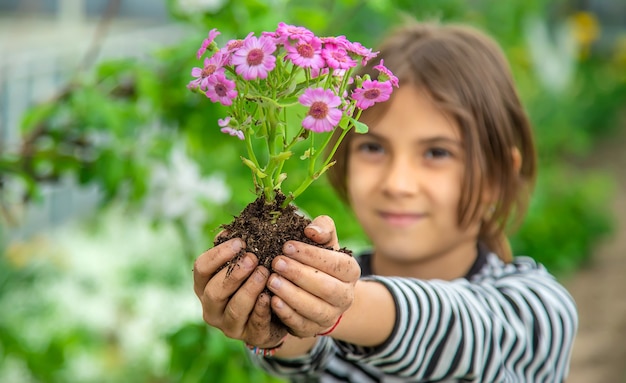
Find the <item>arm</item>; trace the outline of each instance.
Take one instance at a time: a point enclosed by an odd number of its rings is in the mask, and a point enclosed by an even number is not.
[[[356,284],[354,302],[335,331],[330,335],[336,340],[330,348],[328,337],[318,337],[315,347],[307,355],[284,359],[268,358],[260,361],[267,370],[284,373],[294,373],[323,368],[323,363],[331,354],[355,363],[362,363],[378,369],[386,374],[410,380],[436,380],[455,377],[483,381],[561,381],[567,376],[569,359],[577,324],[577,314],[573,300],[563,287],[542,268],[530,261],[516,265],[499,265],[493,277],[474,283],[461,279],[452,282],[392,277],[370,277]]]
[[[477,379],[481,381],[499,381],[510,379],[517,381],[562,381],[567,375],[569,358],[577,324],[576,308],[569,294],[543,269],[535,268],[480,283],[457,280],[452,282],[378,277],[372,278],[387,287],[395,299],[398,315],[393,332],[387,341],[378,347],[365,347],[348,338],[336,343],[346,359],[376,367],[387,374],[414,380],[437,380],[447,378]]]
[[[271,302],[273,309],[297,336],[289,335],[275,358],[257,358],[263,367],[270,371],[287,375],[311,373],[323,369],[331,356],[376,367],[386,374],[418,380],[448,377],[482,377],[489,381],[504,377],[526,381],[558,381],[567,375],[569,358],[577,324],[576,308],[569,294],[542,268],[530,261],[516,265],[492,265],[490,276],[476,283],[460,280],[449,282],[390,277],[371,277],[353,284],[328,276],[352,270],[350,258],[338,257],[336,252],[293,242],[297,251],[281,257],[290,266],[277,272],[283,280],[280,287],[269,286],[275,294]],[[256,291],[262,291],[263,284],[253,284],[246,288],[229,287],[219,295],[220,299],[207,299],[210,281],[204,291],[200,288],[205,282],[204,277],[196,280],[196,287],[205,311],[205,318],[224,318],[231,309],[224,309],[236,301],[243,305],[246,320],[234,328],[245,329],[249,317],[268,318],[269,304],[259,306],[260,297],[255,303]],[[312,336],[329,327],[345,308],[341,307],[342,296],[351,296],[352,284],[354,288],[352,304],[331,336],[337,340]],[[333,236],[331,231],[323,230],[310,235],[320,242]],[[218,272],[214,286],[235,286],[234,282],[225,283]],[[252,326],[247,334],[268,333],[261,328]],[[212,259],[226,259],[234,254],[214,253]],[[242,268],[241,275],[250,275],[255,268]],[[256,339],[254,335],[239,338],[251,343]],[[228,305],[229,290],[236,291]],[[234,275],[240,285],[246,278]],[[275,345],[279,341],[260,340]],[[232,327],[232,318],[225,321]],[[339,298],[331,296],[334,290]]]
[[[343,313],[341,320],[332,332],[332,337],[367,346],[373,346],[383,343],[390,335],[394,327],[395,315],[394,301],[388,289],[381,283],[363,280],[356,282],[354,289],[354,301],[348,310]],[[272,279],[278,277],[272,276],[269,283],[270,289],[276,294],[272,299],[272,307],[274,311],[284,323],[297,329],[300,320],[298,312],[308,314],[307,302],[299,295],[301,287],[283,280],[278,288],[272,286]],[[313,336],[288,336],[283,346],[277,351],[276,356],[283,358],[291,358],[301,356],[309,351],[315,345],[319,338],[313,332]],[[298,281],[305,279],[296,277],[299,267],[292,267],[284,270],[283,278]],[[353,299],[341,295],[336,289],[329,288],[327,300]],[[312,317],[320,313],[322,308],[309,305]],[[298,256],[312,264],[310,255],[305,252]],[[326,328],[332,326],[337,317],[331,314],[331,321],[326,321]],[[324,327],[320,325],[318,333],[324,332]],[[320,287],[312,286],[311,290],[315,290]]]

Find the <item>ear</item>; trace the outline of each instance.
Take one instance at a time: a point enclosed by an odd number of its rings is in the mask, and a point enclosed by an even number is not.
[[[513,168],[516,173],[519,174],[522,166],[522,157],[520,152],[518,148],[517,147],[513,147],[511,151]]]

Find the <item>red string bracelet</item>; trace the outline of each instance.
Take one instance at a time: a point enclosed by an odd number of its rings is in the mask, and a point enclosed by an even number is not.
[[[343,314],[341,314],[334,325],[328,330],[324,332],[317,334],[319,336],[324,336],[328,335],[336,329],[342,318]]]

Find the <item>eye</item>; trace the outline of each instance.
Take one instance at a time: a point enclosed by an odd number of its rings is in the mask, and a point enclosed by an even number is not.
[[[433,147],[434,148],[429,148],[425,153],[425,157],[428,159],[441,159],[449,157],[453,156],[452,155],[452,153],[448,150],[443,148]]]
[[[359,144],[356,148],[358,152],[374,154],[379,153],[383,153],[384,151],[383,146],[375,142],[364,142]]]

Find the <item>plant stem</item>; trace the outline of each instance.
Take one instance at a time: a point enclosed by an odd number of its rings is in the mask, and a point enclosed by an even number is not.
[[[349,125],[346,129],[343,129],[341,136],[325,160],[320,170],[315,173],[315,164],[330,142],[332,138],[332,133],[329,133],[325,141],[316,153],[310,157],[310,167],[306,178],[293,193],[289,194],[281,206],[284,208],[307,189],[309,185],[327,171],[334,164],[331,160],[340,143],[351,128]],[[311,151],[313,147],[313,143],[312,142]]]
[[[330,162],[334,155],[340,144],[343,140],[345,136],[351,128],[352,127],[347,127],[347,128],[343,130],[340,136],[336,142],[333,148],[329,154],[326,158],[324,162],[324,166],[328,165],[329,161]],[[324,147],[328,144],[330,140],[330,136],[329,139],[325,142]]]
[[[307,177],[294,192],[289,194],[281,205],[281,208],[285,208],[288,205],[307,189],[309,185],[327,171],[330,167],[334,165],[334,162],[330,162],[323,167],[317,172],[312,175]]]

